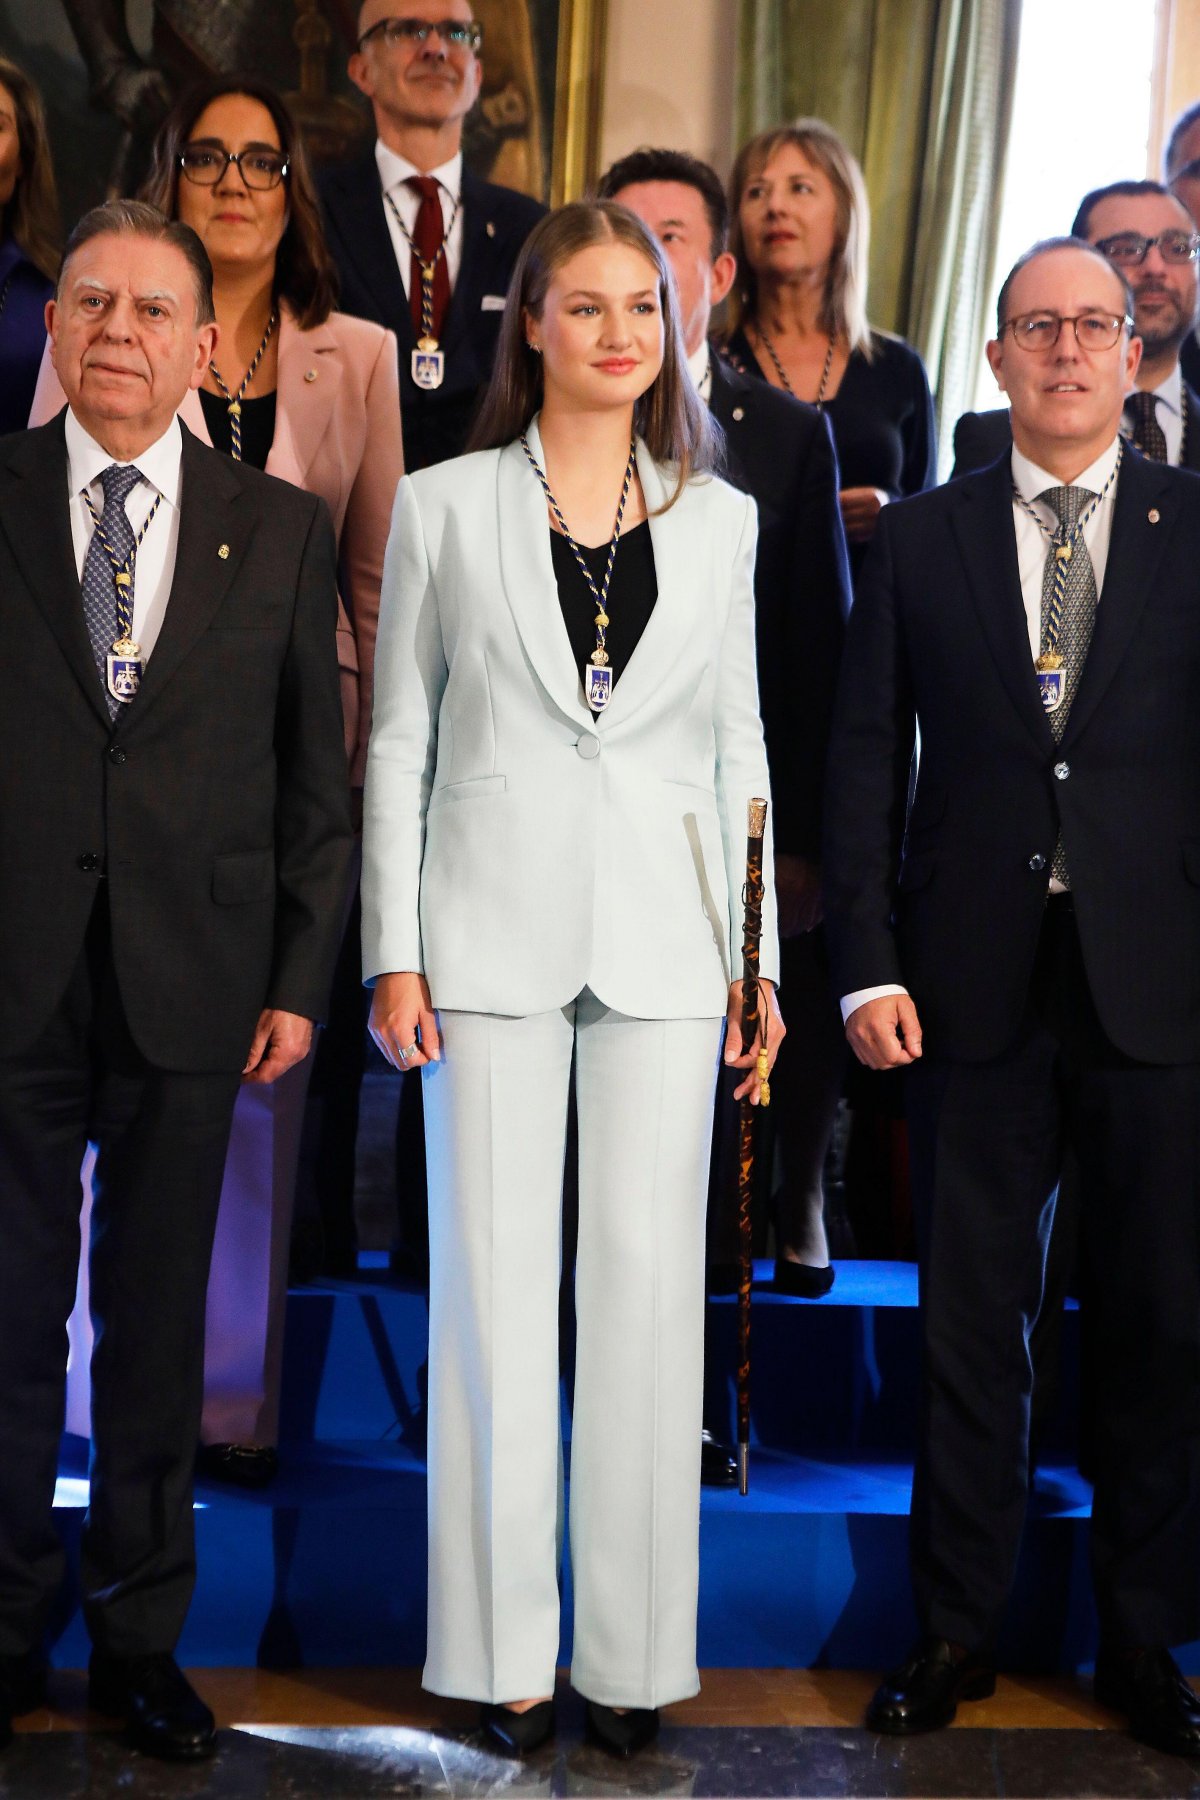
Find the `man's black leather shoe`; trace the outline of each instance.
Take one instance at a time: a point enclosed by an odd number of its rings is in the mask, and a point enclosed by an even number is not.
[[[0,1656],[0,1752],[9,1746],[13,1739],[12,1718],[33,1712],[46,1703],[46,1664],[39,1655],[29,1653],[21,1656]]]
[[[1094,1693],[1099,1703],[1127,1715],[1133,1736],[1151,1746],[1178,1756],[1200,1757],[1200,1700],[1166,1649],[1146,1649],[1128,1652],[1100,1649],[1095,1663]]]
[[[943,1639],[926,1638],[903,1665],[892,1671],[878,1688],[867,1710],[866,1723],[869,1729],[892,1735],[913,1735],[942,1728],[953,1721],[959,1701],[987,1698],[995,1692],[995,1672],[988,1662],[963,1652]]]
[[[735,1454],[731,1448],[706,1429],[702,1431],[701,1446],[701,1485],[720,1488],[734,1487],[737,1483],[737,1466]]]
[[[484,1703],[481,1713],[483,1731],[490,1744],[506,1755],[517,1757],[528,1756],[543,1746],[554,1734],[556,1721],[554,1700],[550,1698],[520,1713],[501,1703]]]
[[[588,1733],[592,1740],[609,1753],[624,1758],[631,1757],[649,1745],[658,1734],[659,1716],[657,1709],[633,1708],[622,1711],[588,1700],[586,1704],[586,1720]]]
[[[248,1489],[262,1489],[275,1479],[279,1469],[279,1453],[271,1447],[225,1443],[198,1446],[196,1465],[197,1476]]]
[[[132,1658],[114,1658],[93,1651],[89,1667],[89,1705],[97,1711],[125,1720],[131,1744],[146,1754],[172,1762],[192,1762],[210,1757],[215,1751],[215,1722],[212,1714],[188,1682],[172,1656],[164,1653]]]

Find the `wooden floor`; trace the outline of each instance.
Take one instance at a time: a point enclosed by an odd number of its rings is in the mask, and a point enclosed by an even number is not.
[[[240,1724],[328,1727],[407,1726],[419,1729],[470,1730],[479,1711],[474,1704],[442,1700],[421,1691],[418,1670],[340,1669],[276,1673],[259,1670],[205,1669],[188,1672],[224,1727]],[[703,1672],[701,1695],[664,1711],[664,1721],[687,1727],[858,1726],[878,1676],[872,1672],[718,1669]],[[1094,1704],[1087,1680],[1000,1678],[994,1699],[961,1707],[955,1729],[1090,1729],[1118,1726],[1123,1722]],[[18,1722],[19,1731],[40,1732],[87,1729],[91,1723],[86,1704],[86,1677],[80,1671],[56,1671],[51,1678],[52,1707]]]

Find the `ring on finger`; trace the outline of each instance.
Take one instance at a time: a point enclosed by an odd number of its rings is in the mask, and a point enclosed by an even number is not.
[[[406,1062],[416,1054],[418,1049],[418,1044],[415,1039],[406,1047],[400,1050],[401,1058]]]

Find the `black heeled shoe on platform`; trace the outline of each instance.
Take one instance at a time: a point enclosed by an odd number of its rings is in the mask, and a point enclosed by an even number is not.
[[[629,1758],[648,1746],[658,1734],[659,1716],[657,1709],[635,1708],[619,1711],[588,1699],[586,1706],[586,1715],[589,1737],[610,1754],[623,1758]]]
[[[556,1722],[554,1700],[548,1699],[520,1713],[502,1703],[485,1703],[481,1710],[482,1730],[491,1746],[510,1756],[522,1757],[532,1754],[553,1737]]]

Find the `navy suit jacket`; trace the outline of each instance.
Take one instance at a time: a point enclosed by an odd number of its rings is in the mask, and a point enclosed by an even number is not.
[[[993,1059],[1014,1041],[1024,1018],[1056,840],[1064,839],[1084,960],[1097,1011],[1109,1039],[1129,1056],[1156,1065],[1200,1061],[1200,611],[1195,573],[1200,564],[1200,478],[1127,451],[1117,486],[1112,532],[1093,640],[1061,742],[1056,744],[1039,698],[1019,579],[1008,461],[883,510],[849,624],[830,752],[823,879],[828,932],[838,994],[898,982],[914,994],[928,1053],[961,1061]],[[917,726],[922,750],[915,797],[906,820],[906,784]]]
[[[817,409],[744,374],[719,357],[713,349],[710,406],[726,437],[726,479],[757,501],[759,533],[754,582],[760,706],[771,773],[776,851],[820,859],[823,784],[833,700],[851,596],[850,571],[838,500],[839,470],[829,422]]]
[[[1004,407],[979,413],[969,412],[962,415],[955,426],[954,441],[955,459],[951,479],[988,466],[1011,448],[1012,440],[1009,408]],[[1188,383],[1185,370],[1184,403],[1187,420],[1184,467],[1200,472],[1200,397]]]
[[[530,197],[482,180],[464,166],[462,180],[463,254],[444,329],[445,377],[438,390],[421,390],[411,379],[411,355],[416,343],[410,310],[388,226],[378,168],[373,153],[357,163],[327,168],[318,178],[327,241],[340,275],[340,310],[377,322],[395,332],[398,341],[401,410],[405,465],[410,472],[462,453],[493,366],[502,310],[514,264],[527,235],[546,209]]]

